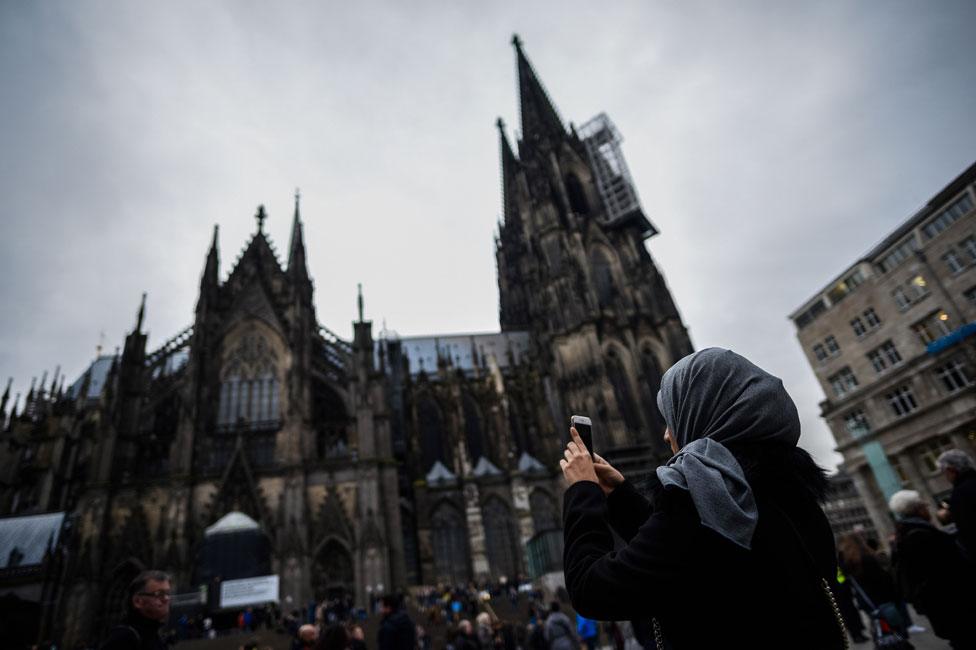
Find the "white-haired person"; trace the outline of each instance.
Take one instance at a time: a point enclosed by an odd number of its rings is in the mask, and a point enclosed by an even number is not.
[[[953,487],[948,506],[939,511],[938,518],[944,524],[955,523],[959,540],[970,561],[976,563],[976,466],[971,456],[961,450],[952,449],[941,454],[937,460],[938,467]]]
[[[927,616],[936,635],[949,641],[952,648],[976,648],[976,630],[969,619],[976,613],[976,591],[970,587],[976,583],[973,566],[964,556],[955,539],[932,524],[928,505],[918,492],[911,490],[902,490],[891,496],[888,506],[897,521],[893,563],[901,592],[918,612]]]

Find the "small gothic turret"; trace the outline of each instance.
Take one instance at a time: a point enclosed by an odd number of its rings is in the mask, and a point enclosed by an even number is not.
[[[0,398],[0,426],[2,426],[5,420],[6,409],[10,394],[13,378],[9,378],[4,392]]]
[[[504,223],[511,224],[518,219],[516,199],[516,189],[517,183],[516,174],[519,163],[510,145],[506,135],[504,122],[500,116],[496,122],[499,133],[501,156]]]
[[[139,309],[138,308],[137,317],[134,333],[141,333],[144,320],[145,313],[145,309],[147,293],[143,291]]]
[[[309,281],[309,276],[306,263],[306,254],[303,233],[303,226],[300,214],[300,192],[296,189],[295,198],[295,202],[294,215],[290,239],[287,271],[290,276],[297,281],[304,283]]]

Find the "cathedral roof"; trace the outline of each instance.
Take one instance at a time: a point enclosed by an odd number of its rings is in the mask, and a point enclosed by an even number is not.
[[[53,547],[57,542],[65,515],[64,511],[37,515],[11,517],[0,519],[0,569],[15,566],[28,566],[41,564],[49,543]]]
[[[452,368],[464,371],[472,371],[483,364],[488,364],[490,360],[500,368],[504,369],[513,364],[519,364],[528,353],[530,343],[529,332],[511,332],[437,335],[400,337],[402,353],[408,358],[410,375],[416,375],[423,371],[429,373],[436,372],[439,359],[447,361]]]
[[[67,396],[72,399],[76,399],[80,396],[80,392],[85,382],[85,375],[91,372],[91,377],[87,392],[86,399],[95,399],[99,398],[103,390],[114,359],[114,355],[101,355],[96,358],[74,383],[69,388],[67,392]]]

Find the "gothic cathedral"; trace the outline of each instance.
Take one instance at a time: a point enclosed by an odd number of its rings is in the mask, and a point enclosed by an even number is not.
[[[591,415],[598,451],[636,477],[669,456],[655,399],[662,372],[693,349],[675,303],[644,242],[657,232],[639,206],[612,124],[603,114],[579,128],[563,123],[515,37],[521,122],[515,149],[499,119],[503,214],[496,240],[501,332],[487,334],[405,337],[374,331],[360,309],[350,342],[318,322],[297,196],[285,265],[263,231],[264,209],[258,209],[256,233],[222,282],[217,228],[206,257],[193,324],[155,350],[147,350],[142,307],[121,351],[96,358],[84,374],[68,387],[57,376],[32,388],[22,407],[5,392],[0,410],[0,515],[27,517],[50,532],[38,576],[41,602],[51,603],[38,625],[66,645],[100,636],[120,610],[124,589],[137,571],[150,567],[171,571],[180,594],[247,571],[278,574],[283,608],[346,593],[360,604],[376,593],[427,584],[467,582],[485,577],[526,580],[558,569],[561,561],[560,478],[558,467],[571,413]],[[212,541],[227,530],[247,530],[260,541],[244,554],[254,562],[213,564]]]

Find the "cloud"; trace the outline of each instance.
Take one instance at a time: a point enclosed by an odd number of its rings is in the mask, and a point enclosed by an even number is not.
[[[269,206],[268,231],[284,252],[295,186],[300,187],[319,320],[347,336],[355,313],[355,285],[365,284],[367,315],[405,334],[492,330],[498,327],[492,232],[500,212],[496,115],[518,127],[511,33],[517,31],[564,119],[580,123],[604,109],[617,123],[646,210],[663,233],[648,244],[666,275],[696,344],[731,346],[782,377],[798,403],[806,432],[802,441],[825,463],[833,462],[831,438],[816,413],[823,394],[803,358],[786,315],[972,161],[976,143],[972,3],[818,3],[806,6],[759,3],[468,4],[371,2],[354,4],[226,2],[145,4],[64,2],[0,4],[0,191],[5,199],[0,274],[3,279],[0,366],[25,391],[29,378],[60,362],[71,377],[82,370],[104,330],[111,350],[131,326],[141,291],[147,291],[151,347],[189,325],[212,225],[219,222],[224,275],[254,228],[252,217],[258,202]]]

